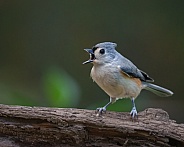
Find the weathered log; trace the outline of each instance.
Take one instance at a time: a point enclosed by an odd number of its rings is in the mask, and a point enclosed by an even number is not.
[[[170,120],[168,113],[160,109],[156,109],[150,108],[143,111],[138,114],[138,119],[132,120],[129,113],[121,112],[108,112],[101,117],[96,117],[95,111],[91,110],[87,110],[68,108],[57,108],[35,107],[18,106],[0,105],[0,147],[32,147],[30,146],[39,147],[81,146],[107,146],[116,146],[114,147],[124,146],[184,146],[184,124],[177,124],[174,120]]]

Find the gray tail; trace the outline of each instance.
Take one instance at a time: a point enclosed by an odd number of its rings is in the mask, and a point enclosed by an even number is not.
[[[163,97],[167,97],[173,95],[173,92],[169,90],[164,88],[157,85],[151,84],[152,83],[147,83],[143,82],[144,88],[145,89],[150,91],[159,96]]]

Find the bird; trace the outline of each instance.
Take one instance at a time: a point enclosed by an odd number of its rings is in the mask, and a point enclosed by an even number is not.
[[[167,97],[173,95],[173,92],[167,89],[157,85],[153,84],[154,80],[148,74],[141,70],[128,59],[122,55],[116,50],[117,44],[113,42],[103,42],[97,44],[91,48],[89,49],[83,49],[88,52],[90,56],[90,59],[84,62],[83,63],[83,64],[92,63],[93,65],[92,69],[90,74],[93,81],[97,83],[97,85],[109,95],[110,99],[110,100],[105,106],[97,108],[96,110],[97,112],[97,116],[99,116],[106,112],[107,107],[111,104],[115,103],[118,99],[126,98],[130,98],[132,103],[132,108],[130,112],[130,115],[133,119],[138,116],[138,114],[135,103],[135,100],[143,89],[150,91],[159,96],[163,97]]]

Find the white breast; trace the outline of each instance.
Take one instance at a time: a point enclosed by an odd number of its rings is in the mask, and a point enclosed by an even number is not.
[[[109,65],[105,65],[107,66],[93,66],[92,70],[91,71],[91,76],[94,81],[111,97],[114,98],[125,98],[130,97],[128,98],[134,97],[134,98],[138,96],[141,90],[141,87],[137,85],[138,84],[129,78],[124,78],[117,67],[113,67]]]

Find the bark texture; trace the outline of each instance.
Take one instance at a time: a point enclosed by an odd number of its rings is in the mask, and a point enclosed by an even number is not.
[[[168,147],[173,146],[184,146],[184,124],[177,124],[174,120],[170,120],[167,112],[160,109],[156,109],[150,108],[143,111],[138,114],[138,119],[133,121],[130,117],[129,113],[121,112],[108,112],[101,117],[96,117],[95,111],[89,110],[75,109],[65,108],[67,109],[57,108],[34,107],[16,106],[0,105],[0,147],[42,147],[85,146],[89,146],[97,147],[102,146],[106,147],[111,146],[115,147],[126,146],[164,146]]]

